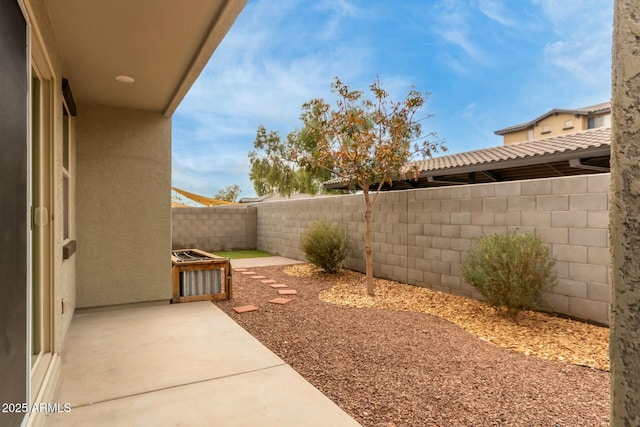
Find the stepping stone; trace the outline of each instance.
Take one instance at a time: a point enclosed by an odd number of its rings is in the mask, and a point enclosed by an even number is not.
[[[256,273],[257,272],[249,271],[242,271],[241,274],[246,275],[255,275]]]
[[[277,298],[267,301],[270,303],[283,305],[288,303],[292,301],[292,299],[282,298]]]
[[[252,279],[265,279],[266,277],[267,276],[258,275],[254,275],[256,276],[251,276]]]
[[[288,286],[284,284],[272,284],[269,286],[275,289],[281,288],[285,288]]]
[[[258,310],[258,307],[257,307],[253,305],[247,305],[243,306],[240,306],[231,308],[237,313],[240,314],[244,313]]]
[[[282,289],[284,290],[280,290],[277,292],[281,295],[296,295],[297,293],[297,291],[292,289]]]
[[[243,272],[248,270],[245,268],[233,268],[233,271],[238,272]]]
[[[270,279],[264,279],[266,280],[261,280],[261,283],[267,284],[276,283],[276,280]]]

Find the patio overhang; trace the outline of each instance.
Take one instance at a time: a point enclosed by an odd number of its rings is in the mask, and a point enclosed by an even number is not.
[[[63,75],[70,83],[77,102],[160,112],[168,117],[172,115],[246,4],[246,0],[187,0],[183,1],[163,0],[58,0],[46,3],[62,58]],[[133,78],[134,82],[127,83],[127,77]],[[122,75],[124,83],[115,79]]]
[[[439,186],[472,184],[567,176],[595,173],[605,173],[610,171],[610,128],[603,127],[544,139],[494,147],[436,157],[411,163],[419,172],[415,178],[395,178],[392,185],[384,184],[382,190],[398,190]],[[326,189],[348,189],[353,184],[343,179],[334,179],[323,184]]]

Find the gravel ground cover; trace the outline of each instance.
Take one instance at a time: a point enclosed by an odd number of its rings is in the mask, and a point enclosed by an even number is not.
[[[545,341],[525,342],[535,336],[532,319],[522,320],[507,333],[495,325],[500,319],[486,316],[481,323],[489,323],[487,337],[478,331],[471,333],[449,320],[429,314],[429,310],[419,310],[418,305],[429,306],[428,299],[415,297],[411,308],[399,305],[398,288],[386,291],[387,281],[378,281],[378,293],[373,302],[360,290],[361,274],[343,271],[339,276],[324,275],[304,266],[295,268],[278,266],[252,268],[257,274],[287,285],[298,292],[291,302],[283,305],[267,303],[278,296],[277,290],[259,280],[240,274],[234,274],[234,300],[215,303],[253,335],[364,426],[605,426],[609,424],[609,372],[583,365],[603,366],[605,362],[597,344],[599,340],[590,336],[599,330],[583,329],[580,322],[562,323],[561,329],[567,329],[583,339],[561,341],[567,350],[544,349],[552,345]],[[250,304],[257,306],[257,311],[237,315],[231,307]],[[502,347],[490,342],[498,335],[516,336]],[[453,300],[444,305],[457,305],[459,313],[472,310],[464,303],[470,300]],[[588,340],[587,350],[570,348],[579,347],[584,339]],[[537,323],[554,322],[539,319]],[[559,360],[571,360],[576,365]],[[430,305],[443,305],[442,301]],[[457,312],[449,307],[446,311]]]

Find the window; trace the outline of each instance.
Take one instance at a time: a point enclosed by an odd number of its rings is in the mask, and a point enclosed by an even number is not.
[[[611,116],[612,115],[608,114],[607,115],[596,117],[589,117],[588,120],[588,129],[592,129],[607,126],[607,127],[611,125]]]
[[[69,146],[70,142],[69,133],[69,113],[67,108],[65,104],[63,104],[63,166],[66,171],[69,172]]]
[[[74,135],[71,117],[76,115],[76,107],[72,96],[70,87],[67,79],[62,79],[62,86],[63,97],[62,110],[63,115],[62,126],[63,135],[62,144],[62,188],[63,204],[62,209],[63,255],[63,260],[70,258],[75,252],[77,247],[74,234],[74,220],[75,190],[74,167]]]
[[[564,121],[563,130],[573,129],[573,125],[572,120],[566,120]]]
[[[547,134],[551,132],[551,130],[550,125],[546,124],[548,125],[543,125],[542,128],[541,134]]]

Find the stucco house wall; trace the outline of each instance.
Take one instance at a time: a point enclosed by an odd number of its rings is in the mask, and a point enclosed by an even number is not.
[[[77,121],[77,238],[78,242],[77,265],[77,304],[78,308],[171,299],[170,269],[171,229],[170,190],[171,168],[171,120],[160,113],[93,105],[79,105]]]
[[[582,115],[577,116],[570,113],[562,113],[552,114],[544,118],[534,125],[532,125],[526,129],[511,132],[503,134],[503,143],[506,145],[526,141],[528,140],[528,131],[533,129],[533,139],[539,139],[554,136],[572,133],[588,129],[588,125],[589,117],[596,118],[610,116],[610,111],[590,116]],[[571,122],[570,126],[566,126],[568,120]]]

